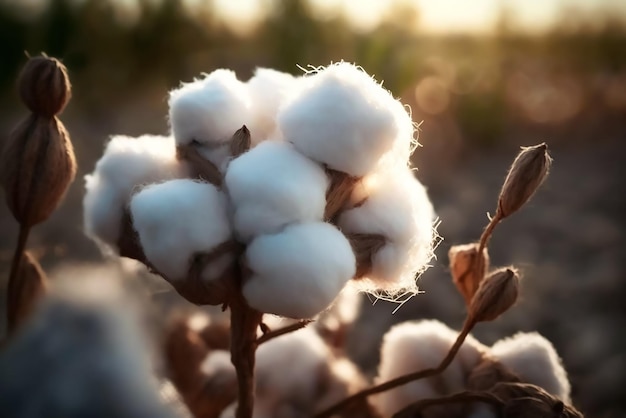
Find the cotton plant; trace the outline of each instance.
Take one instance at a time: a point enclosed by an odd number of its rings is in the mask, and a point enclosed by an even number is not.
[[[425,190],[409,167],[409,158],[416,145],[413,121],[404,106],[361,68],[344,62],[312,70],[298,77],[268,69],[258,69],[250,80],[243,82],[230,70],[218,69],[170,92],[169,101],[170,136],[113,137],[93,173],[86,177],[85,230],[109,251],[140,261],[169,282],[185,299],[200,305],[223,305],[231,310],[231,353],[240,386],[237,417],[251,417],[252,401],[253,361],[260,325],[266,333],[270,328],[261,322],[264,313],[306,322],[328,309],[348,287],[390,297],[417,294],[416,277],[428,267],[436,240],[433,208]]]

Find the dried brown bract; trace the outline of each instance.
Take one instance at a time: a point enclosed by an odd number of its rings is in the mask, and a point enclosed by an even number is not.
[[[30,253],[26,252],[21,258],[21,262],[16,279],[10,282],[7,292],[7,325],[10,330],[14,330],[26,319],[30,316],[39,300],[44,296],[47,291],[48,283],[45,273],[35,258]]]
[[[503,416],[509,418],[543,417],[558,418],[581,418],[584,416],[572,406],[564,404],[562,401],[550,394],[540,387],[531,384],[521,383],[497,383],[489,392],[497,396],[505,402],[505,407],[503,412]]]
[[[355,255],[357,268],[356,270],[355,279],[366,277],[372,271],[372,258],[376,252],[382,248],[385,244],[386,240],[384,236],[375,234],[346,233],[345,235],[351,245]]]
[[[71,97],[71,87],[66,68],[61,62],[54,58],[43,56],[31,58],[24,67],[18,79],[18,88],[21,99],[32,112],[39,115],[51,118],[60,113],[64,109]]]
[[[461,294],[464,298],[468,307],[481,282],[484,278],[489,268],[490,261],[488,252],[486,247],[482,249],[481,256],[482,260],[477,260],[479,244],[474,243],[470,244],[452,246],[448,252],[451,273],[454,283]],[[478,262],[480,267],[477,272],[475,266]]]
[[[491,358],[487,357],[482,361],[471,371],[467,381],[467,385],[470,390],[482,391],[490,389],[498,383],[503,382],[520,382],[520,379],[510,370],[501,363]]]
[[[176,150],[178,159],[186,161],[190,164],[191,178],[196,178],[210,183],[219,187],[222,183],[222,175],[217,167],[211,162],[204,158],[193,144],[189,144],[185,145],[178,145]]]
[[[530,147],[524,147],[512,164],[500,193],[498,205],[498,210],[502,218],[506,218],[521,208],[532,196],[546,178],[550,168],[552,160],[547,151],[547,145],[543,143]]]
[[[515,269],[509,268],[502,268],[491,273],[482,281],[470,305],[468,314],[472,321],[476,322],[491,321],[495,319],[508,310],[516,301],[518,297],[519,287],[519,277]]]
[[[231,153],[234,158],[246,152],[250,149],[251,145],[251,135],[249,130],[245,125],[235,132],[235,133],[231,139],[230,145],[230,149]]]
[[[350,199],[354,189],[361,179],[333,169],[326,168],[326,172],[330,180],[330,185],[326,195],[326,206],[324,215],[324,219],[332,221],[341,210],[345,208]]]

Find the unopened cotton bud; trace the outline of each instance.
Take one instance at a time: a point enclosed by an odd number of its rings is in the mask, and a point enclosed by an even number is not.
[[[58,114],[64,109],[71,97],[71,87],[66,68],[61,62],[54,58],[43,56],[31,57],[21,72],[18,81],[18,89],[21,99],[32,112],[39,115],[51,118]]]
[[[466,305],[469,305],[480,284],[489,268],[489,256],[486,246],[483,250],[481,256],[482,260],[477,260],[479,244],[475,243],[452,246],[448,252],[450,269],[454,284],[456,285],[457,289],[465,299]],[[480,263],[480,270],[477,272],[475,268],[476,263]]]
[[[7,290],[7,325],[10,331],[14,329],[27,318],[31,315],[37,303],[43,296],[46,292],[47,286],[47,279],[45,274],[38,262],[28,251],[22,255],[18,274],[16,280],[9,281],[9,286]]]
[[[504,218],[509,216],[521,208],[532,196],[546,178],[550,168],[552,160],[547,151],[547,145],[543,143],[530,147],[524,147],[512,164],[499,196],[498,209],[501,217]]]
[[[469,317],[476,322],[492,321],[508,310],[516,301],[518,297],[519,285],[519,277],[516,271],[511,268],[505,268],[494,271],[490,274],[482,281],[469,306]]]
[[[75,176],[77,167],[72,144],[69,135],[61,122],[56,118],[41,117],[33,114],[19,124],[9,137],[0,158],[0,183],[4,188],[8,207],[17,221],[24,226],[30,227],[47,219],[59,205]]]

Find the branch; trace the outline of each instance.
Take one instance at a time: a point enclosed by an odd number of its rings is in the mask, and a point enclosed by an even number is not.
[[[426,369],[408,374],[369,388],[355,394],[332,406],[316,415],[316,418],[327,418],[332,416],[355,402],[366,398],[372,395],[386,391],[411,382],[417,380],[437,375],[444,371],[452,362],[462,345],[466,337],[468,336],[475,324],[474,319],[466,319],[463,328],[460,333],[455,342],[448,352],[446,356],[437,367]]]
[[[260,337],[256,341],[257,345],[260,345],[270,340],[283,335],[296,331],[305,327],[314,320],[303,320],[278,329],[273,331],[269,331]]]

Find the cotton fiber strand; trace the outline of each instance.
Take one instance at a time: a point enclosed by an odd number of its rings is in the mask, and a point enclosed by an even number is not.
[[[110,245],[114,246],[119,236],[123,211],[128,202],[133,191],[144,185],[163,181],[175,178],[184,177],[187,173],[186,167],[178,162],[175,155],[175,144],[173,138],[159,136],[146,135],[136,138],[125,136],[114,136],[106,147],[103,155],[97,163],[93,173],[85,176],[86,192],[83,203],[84,211],[84,227],[88,235]]]
[[[227,143],[238,129],[251,122],[250,98],[245,84],[238,79],[233,71],[224,69],[218,69],[207,75],[190,83],[183,83],[181,87],[170,92],[169,101],[169,116],[172,133],[176,140],[176,144],[188,144],[194,141],[199,144],[199,150],[203,156],[219,167],[223,167],[230,156]]]
[[[391,328],[384,336],[381,351],[381,359],[376,382],[381,383],[409,373],[438,366],[456,340],[458,332],[452,330],[442,323],[434,320],[414,322],[405,322]],[[419,400],[448,395],[465,389],[465,383],[470,372],[481,360],[482,354],[487,349],[472,337],[468,336],[453,361],[444,372],[437,376],[412,382],[391,390],[382,393],[372,398],[373,403],[384,416],[390,416],[407,406]]]
[[[355,176],[363,176],[372,170],[386,153],[394,149],[411,148],[413,126],[403,107],[395,100],[391,94],[360,68],[348,63],[339,63],[324,68],[314,74],[305,76],[301,82],[301,88],[283,105],[277,117],[278,127],[285,139],[295,144],[296,148],[305,155],[334,169]],[[407,135],[407,129],[411,130],[411,135]],[[402,144],[396,145],[399,140]]]
[[[369,292],[381,290],[393,295],[402,291],[416,293],[416,277],[426,269],[433,255],[433,247],[436,235],[433,225],[434,219],[434,211],[425,188],[413,175],[412,171],[406,168],[381,173],[367,183],[367,199],[359,206],[346,211],[340,216],[338,224],[342,231],[349,233],[381,234],[387,239],[386,243],[373,257],[372,273],[364,280],[354,282]]]
[[[292,318],[311,318],[327,308],[337,296],[347,282],[354,276],[356,268],[354,255],[348,241],[336,227],[326,223],[316,222],[289,226],[279,233],[271,235],[264,235],[253,240],[247,248],[246,255],[247,266],[254,273],[244,282],[243,293],[250,306],[260,311]]]
[[[228,220],[226,196],[211,184],[185,179],[178,179],[144,188],[132,198],[130,206],[134,226],[139,236],[140,242],[146,256],[153,265],[170,280],[181,280],[186,277],[193,255],[200,252],[208,253],[218,245],[232,238]]]
[[[251,132],[251,140],[253,145],[269,138],[275,133],[276,127],[276,118],[278,110],[287,97],[293,94],[298,84],[298,79],[290,74],[266,68],[257,68],[252,78],[246,83],[251,100],[251,106],[252,120],[249,127]]]
[[[266,141],[235,159],[229,164],[225,177],[225,183],[235,210],[234,217],[234,227],[239,239],[246,242],[258,235],[277,232],[285,226],[295,222],[322,220],[326,203],[325,197],[328,186],[328,179],[321,167],[296,151],[290,143],[276,141]]]
[[[525,382],[539,386],[566,403],[570,403],[570,384],[561,360],[552,344],[544,337],[536,333],[518,333],[512,337],[501,340],[495,343],[489,352],[492,356],[509,368]]]

